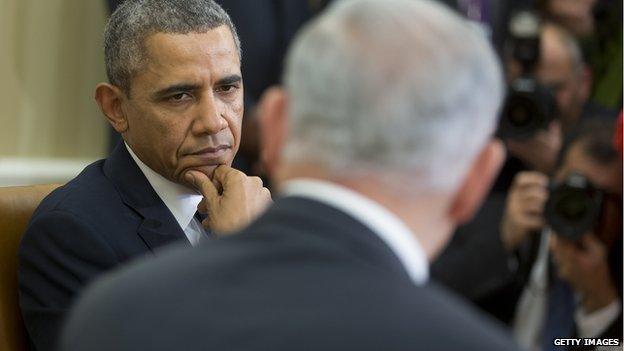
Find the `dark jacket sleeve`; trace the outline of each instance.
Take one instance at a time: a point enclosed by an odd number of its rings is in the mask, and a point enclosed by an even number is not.
[[[71,212],[63,210],[52,210],[36,216],[29,226],[22,240],[19,250],[19,302],[27,332],[34,348],[39,351],[54,350],[65,314],[79,293],[94,277],[116,265],[118,260],[113,250],[103,239],[97,229]]]

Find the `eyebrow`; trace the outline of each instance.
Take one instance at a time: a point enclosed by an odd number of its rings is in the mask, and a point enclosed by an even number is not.
[[[198,84],[186,83],[182,83],[169,86],[155,92],[152,96],[156,99],[162,98],[167,96],[173,94],[181,92],[193,91],[201,89],[202,85]],[[242,76],[235,74],[224,77],[218,80],[215,85],[220,86],[233,84],[238,83],[242,81]]]
[[[242,81],[242,77],[240,75],[234,74],[235,75],[230,75],[225,77],[218,80],[215,85],[219,86],[224,85],[228,85],[241,82]]]

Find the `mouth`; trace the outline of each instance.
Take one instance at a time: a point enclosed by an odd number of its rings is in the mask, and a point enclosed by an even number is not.
[[[216,147],[209,147],[187,154],[190,156],[195,156],[208,161],[221,161],[220,159],[231,149],[231,145],[224,144]],[[211,162],[207,162],[210,164]]]

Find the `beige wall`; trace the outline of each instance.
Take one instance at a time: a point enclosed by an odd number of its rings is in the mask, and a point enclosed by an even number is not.
[[[102,34],[107,14],[104,0],[0,0],[0,157],[45,157],[55,157],[91,159],[100,158],[105,154],[107,139],[106,123],[102,117],[93,99],[93,90],[96,83],[105,79],[102,49]]]

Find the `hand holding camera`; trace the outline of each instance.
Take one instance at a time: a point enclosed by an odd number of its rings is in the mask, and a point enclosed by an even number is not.
[[[578,244],[555,235],[550,238],[550,249],[559,277],[570,284],[576,292],[581,294],[581,301],[585,313],[590,313],[605,307],[618,298],[617,292],[613,281],[611,277],[607,260],[608,254],[606,245],[599,240],[593,233],[588,233],[579,238]]]
[[[539,230],[544,226],[544,207],[548,197],[548,177],[538,172],[521,172],[516,176],[508,194],[505,211],[501,223],[501,239],[506,249],[511,251],[517,248],[528,236],[531,232]]]

